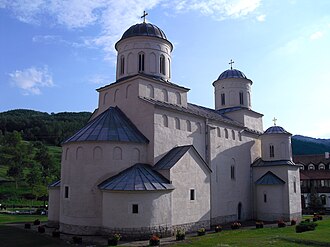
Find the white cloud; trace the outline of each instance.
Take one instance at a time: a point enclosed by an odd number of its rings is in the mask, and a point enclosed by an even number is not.
[[[89,80],[89,82],[90,82],[94,84],[98,84],[105,85],[110,83],[110,79],[112,79],[108,76],[102,75],[96,75],[92,76]]]
[[[54,85],[52,77],[48,70],[49,69],[45,66],[44,68],[37,68],[33,67],[22,70],[17,70],[9,74],[11,81],[12,85],[13,85],[23,90],[23,94],[27,95],[32,94],[37,95],[41,94],[41,92],[40,88],[45,87],[51,87]]]
[[[260,22],[264,22],[266,18],[266,15],[259,15],[258,17],[257,15],[257,20]]]
[[[254,11],[260,4],[261,0],[193,0],[189,1],[183,0],[174,1],[173,6],[177,12],[182,12],[192,10],[200,11],[204,15],[210,16],[218,20],[222,20],[230,18],[240,18],[246,16]]]
[[[318,31],[316,32],[315,32],[311,35],[310,36],[311,41],[312,40],[316,40],[322,38],[324,34],[322,33],[324,32]]]
[[[81,46],[93,46],[101,47],[106,54],[106,59],[113,59],[114,49],[114,45],[124,30],[134,23],[140,22],[140,17],[144,10],[150,10],[157,6],[161,8],[170,10],[177,14],[182,12],[193,11],[197,11],[218,20],[239,18],[244,17],[254,12],[260,4],[262,0],[126,0],[124,1],[114,0],[14,0],[0,0],[0,8],[7,8],[22,22],[35,24],[62,25],[70,29],[82,28],[93,25],[100,25],[101,29],[100,34],[95,37],[84,37]],[[46,42],[53,42],[54,39],[63,43],[67,43],[58,37],[53,37],[49,36],[42,39]],[[77,42],[73,42],[68,45],[80,46]],[[41,37],[35,37],[34,41],[40,42]]]

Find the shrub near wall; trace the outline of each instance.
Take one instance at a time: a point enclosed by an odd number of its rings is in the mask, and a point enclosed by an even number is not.
[[[296,225],[296,233],[299,233],[307,231],[311,231],[315,230],[315,229],[317,225],[316,223],[312,222],[301,222],[300,224]]]

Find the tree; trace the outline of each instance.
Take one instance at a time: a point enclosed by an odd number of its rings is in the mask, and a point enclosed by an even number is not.
[[[314,184],[312,180],[311,182],[311,186],[310,199],[309,207],[313,210],[316,211],[320,210],[323,206],[320,198],[317,192]]]
[[[15,131],[11,133],[5,133],[2,143],[0,147],[0,164],[8,166],[7,176],[14,178],[16,190],[18,187],[18,182],[23,176],[23,170],[26,166],[32,162],[31,157],[31,151],[30,144],[22,141],[22,137],[20,132]]]

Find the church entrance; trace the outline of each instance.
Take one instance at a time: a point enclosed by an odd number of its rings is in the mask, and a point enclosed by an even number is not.
[[[240,220],[241,220],[242,216],[242,205],[241,201],[238,205],[237,210],[237,219]]]

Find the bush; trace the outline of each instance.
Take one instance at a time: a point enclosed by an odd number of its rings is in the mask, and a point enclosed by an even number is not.
[[[293,219],[291,221],[291,226],[296,225],[297,221]]]
[[[215,232],[221,232],[222,230],[222,226],[218,225],[215,227]]]
[[[279,228],[286,227],[286,223],[282,220],[281,220],[279,221],[278,222],[278,226]]]
[[[200,230],[199,228],[197,232],[198,236],[200,236],[207,234],[206,233],[206,232],[205,228],[200,228]]]
[[[301,222],[300,224],[296,225],[296,233],[299,233],[307,231],[311,231],[315,230],[315,229],[317,225],[316,223],[312,222]]]
[[[237,222],[235,222],[231,224],[231,229],[236,230],[234,229],[239,229],[241,227],[241,223]]]
[[[152,246],[156,246],[160,245],[160,238],[156,235],[155,234],[153,235],[152,236],[149,241],[149,245]]]
[[[37,219],[32,223],[35,225],[40,225],[40,221],[41,220]]]
[[[257,221],[256,224],[255,224],[257,229],[265,227],[264,226],[264,225],[263,221]]]
[[[176,232],[176,239],[177,241],[182,240],[186,239],[185,238],[185,231],[182,229],[178,229]]]
[[[38,232],[41,233],[45,233],[45,227],[43,226],[38,226]]]

